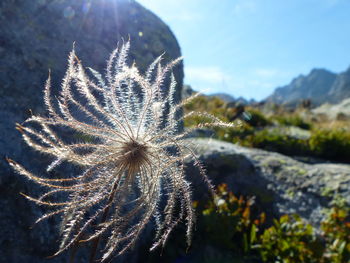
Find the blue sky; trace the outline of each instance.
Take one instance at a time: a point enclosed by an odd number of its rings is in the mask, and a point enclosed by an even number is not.
[[[194,89],[203,91],[207,93],[226,92],[236,97],[241,96],[248,98],[262,99],[271,94],[274,88],[288,84],[294,78],[301,74],[308,74],[312,68],[325,68],[337,73],[346,70],[350,65],[350,0],[137,0],[144,6],[152,11],[168,24],[179,41],[184,58],[185,70],[185,83],[190,84]]]

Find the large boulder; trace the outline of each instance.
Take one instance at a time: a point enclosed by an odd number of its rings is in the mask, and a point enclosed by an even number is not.
[[[244,148],[237,145],[212,139],[190,139],[195,147],[197,153],[205,165],[208,173],[209,177],[215,185],[222,183],[226,183],[234,193],[252,196],[256,196],[257,204],[270,215],[279,216],[283,214],[288,214],[297,213],[304,219],[315,226],[319,225],[320,221],[324,218],[323,209],[329,207],[330,202],[335,195],[341,195],[350,205],[350,165],[326,163],[316,164],[307,164],[281,154],[255,149]],[[194,170],[190,169],[191,179],[195,193],[195,198],[203,198],[208,192],[203,182],[198,174]]]
[[[57,85],[52,85],[58,88],[67,66],[67,57],[75,41],[77,53],[84,65],[103,72],[106,66],[106,61],[109,55],[121,40],[131,40],[131,55],[130,62],[136,61],[137,67],[143,71],[157,57],[164,52],[164,62],[181,56],[180,48],[174,36],[167,25],[162,22],[158,17],[134,1],[124,0],[105,0],[47,1],[3,0],[0,4],[1,39],[0,44],[1,65],[0,76],[0,98],[15,97],[16,103],[12,106],[23,110],[30,109],[39,111],[43,105],[42,98],[42,87],[48,75],[48,70],[51,69],[52,78]],[[175,76],[181,88],[183,78],[183,67],[176,67]],[[180,96],[180,88],[177,95]]]
[[[0,5],[0,22],[1,26],[0,53],[1,60],[0,71],[0,190],[0,262],[20,262],[35,263],[47,261],[46,257],[52,255],[57,249],[57,232],[58,218],[50,219],[31,229],[35,220],[43,214],[45,210],[34,205],[21,196],[21,192],[39,196],[40,189],[17,175],[11,170],[4,157],[8,157],[17,161],[38,175],[48,163],[48,157],[36,154],[23,143],[20,135],[15,129],[15,123],[20,123],[29,117],[29,108],[36,114],[44,113],[43,88],[49,69],[52,71],[53,92],[57,92],[67,67],[67,57],[75,41],[76,51],[84,66],[104,72],[107,58],[119,41],[131,39],[130,63],[134,61],[142,72],[157,57],[164,52],[164,63],[181,56],[179,45],[170,29],[155,15],[134,1],[120,0],[60,0],[56,1],[44,0],[33,1],[19,0],[1,0]],[[183,68],[180,64],[174,71],[178,84],[177,94],[179,99],[183,77]],[[51,262],[67,262],[67,255],[51,259]],[[73,168],[67,167],[62,173],[73,173]],[[88,260],[79,257],[81,263]],[[127,262],[132,262],[130,255]]]

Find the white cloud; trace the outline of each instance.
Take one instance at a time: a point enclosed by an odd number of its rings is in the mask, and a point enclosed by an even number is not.
[[[206,93],[208,92],[212,92],[218,89],[223,89],[227,88],[228,84],[232,82],[232,76],[228,74],[221,68],[217,66],[185,66],[184,71],[185,69],[185,78],[186,84],[190,85],[195,89],[202,92]]]
[[[190,80],[199,81],[203,81],[211,83],[216,83],[230,80],[231,77],[225,73],[224,72],[221,68],[214,66],[200,66],[198,67],[185,67],[185,71],[186,77]]]

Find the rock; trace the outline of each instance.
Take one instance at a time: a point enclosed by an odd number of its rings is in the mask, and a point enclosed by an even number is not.
[[[274,134],[285,135],[289,138],[304,140],[308,140],[311,136],[311,132],[308,130],[306,130],[296,126],[283,126],[279,127],[270,127],[266,129],[269,133]]]
[[[183,100],[195,94],[196,93],[192,88],[190,85],[185,85],[187,84],[183,85],[182,92],[181,96]]]
[[[350,118],[350,98],[347,98],[337,104],[334,104],[326,103],[312,110],[312,114],[327,116],[328,119],[335,120],[349,120]]]
[[[199,138],[204,137],[209,138],[214,136],[215,134],[215,133],[212,129],[206,128],[197,128],[193,130],[186,136],[189,138]]]
[[[83,0],[71,1],[67,0],[53,1],[46,1],[2,0],[0,7],[0,21],[2,28],[0,45],[2,52],[2,62],[0,68],[0,97],[14,97],[17,101],[17,109],[23,111],[29,108],[36,112],[41,111],[43,103],[42,98],[43,86],[48,75],[48,70],[51,69],[54,87],[59,87],[67,66],[67,58],[75,41],[76,50],[85,67],[91,67],[103,73],[106,66],[106,61],[110,54],[122,38],[126,40],[130,37],[131,41],[130,62],[136,61],[138,68],[145,72],[148,65],[157,57],[164,52],[164,63],[181,56],[180,48],[174,36],[168,27],[155,15],[134,1],[124,0],[107,0],[95,1]],[[173,71],[180,87],[182,87],[183,73],[182,64]],[[182,90],[178,88],[177,100]]]
[[[241,194],[251,196],[256,196],[256,201],[268,215],[279,216],[283,214],[298,213],[302,218],[317,227],[323,218],[322,210],[330,205],[333,195],[338,194],[345,198],[350,205],[350,165],[336,164],[327,163],[321,164],[307,164],[281,154],[255,149],[244,148],[237,145],[212,139],[202,139],[190,139],[193,144],[203,163],[205,164],[209,177],[215,185],[222,183],[226,183],[235,194]],[[207,197],[208,193],[203,182],[193,168],[189,168],[189,174],[193,174],[190,179],[193,183],[193,189],[195,189],[195,199]]]
[[[52,218],[31,229],[36,219],[43,215],[44,210],[23,198],[20,193],[29,193],[34,196],[39,196],[41,190],[33,183],[27,181],[22,177],[14,174],[5,160],[5,156],[15,160],[37,174],[42,174],[50,159],[46,156],[38,155],[23,142],[21,136],[15,129],[15,123],[21,123],[30,116],[29,108],[37,115],[44,112],[43,91],[49,68],[51,69],[53,92],[57,92],[67,67],[67,58],[75,41],[76,53],[85,65],[104,73],[107,58],[122,38],[126,40],[130,37],[131,45],[131,62],[136,61],[137,66],[143,71],[157,57],[164,52],[164,63],[181,55],[179,45],[169,27],[152,13],[134,1],[122,0],[77,0],[73,1],[65,0],[50,1],[46,0],[29,1],[23,0],[1,0],[0,5],[0,19],[1,29],[0,52],[1,59],[0,72],[0,127],[1,131],[0,142],[0,247],[0,261],[14,263],[21,262],[32,263],[47,262],[46,257],[54,254],[58,247],[58,226],[59,218]],[[180,97],[184,68],[180,65],[173,69],[178,82],[177,99]],[[50,259],[50,262],[67,262],[67,254]],[[87,262],[84,248],[75,262]],[[137,261],[134,255],[123,260],[127,262]],[[74,173],[73,167],[68,167],[61,172]]]

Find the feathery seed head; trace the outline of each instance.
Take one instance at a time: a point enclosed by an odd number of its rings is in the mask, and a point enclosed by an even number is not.
[[[150,162],[149,158],[148,157],[148,150],[149,152],[148,146],[144,143],[133,140],[124,143],[120,148],[122,158],[120,159],[119,164],[121,167],[125,167],[124,169],[131,171],[135,173],[139,171],[142,166]]]
[[[113,254],[121,254],[131,248],[149,221],[153,218],[156,225],[156,236],[152,249],[164,245],[171,231],[183,218],[187,222],[187,241],[190,245],[194,216],[192,205],[190,184],[185,178],[185,160],[191,157],[210,189],[211,185],[199,160],[184,139],[191,131],[179,132],[177,126],[186,117],[196,115],[204,117],[207,122],[202,123],[200,127],[221,126],[232,126],[207,113],[191,112],[184,116],[179,116],[179,111],[183,105],[191,101],[197,94],[177,104],[174,97],[176,82],[171,70],[181,59],[177,59],[164,66],[161,65],[161,56],[150,65],[144,76],[139,73],[135,65],[129,67],[126,62],[130,42],[113,51],[108,62],[105,77],[91,68],[88,75],[73,50],[69,55],[67,71],[63,80],[59,96],[55,101],[51,98],[50,75],[45,86],[44,99],[49,117],[33,116],[17,127],[28,145],[38,151],[54,157],[54,161],[47,167],[48,172],[64,162],[76,164],[83,169],[82,174],[72,177],[55,179],[36,176],[14,161],[8,160],[15,171],[45,188],[47,192],[38,197],[25,196],[29,200],[52,209],[36,221],[38,222],[55,215],[62,215],[60,246],[57,255],[79,242],[97,240],[101,237],[105,238],[101,261],[105,261]],[[58,134],[59,126],[90,139],[76,142]],[[170,85],[165,87],[164,80],[170,74]],[[160,200],[165,200],[165,205],[161,205]]]

